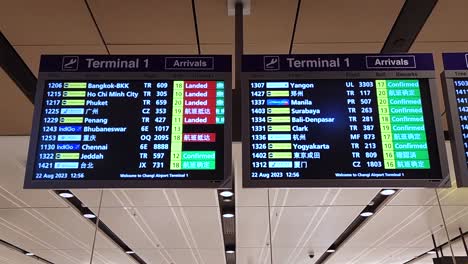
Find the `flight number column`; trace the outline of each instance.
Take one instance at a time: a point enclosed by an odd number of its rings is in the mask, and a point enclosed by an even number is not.
[[[375,131],[376,127],[375,124],[377,117],[373,106],[374,104],[374,83],[370,81],[349,81],[345,83],[346,89],[349,127],[350,131],[350,139],[352,159],[352,167],[357,168],[378,168],[383,166],[381,160],[377,152],[377,139]]]

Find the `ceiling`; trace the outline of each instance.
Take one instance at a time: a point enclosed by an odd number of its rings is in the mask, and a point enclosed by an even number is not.
[[[35,75],[41,54],[105,54],[108,49],[111,54],[196,54],[198,50],[190,0],[142,0],[136,1],[114,0],[88,0],[89,5],[104,39],[104,44],[84,1],[70,0],[46,0],[40,1],[17,0],[4,3],[0,9],[0,28]],[[235,143],[237,259],[238,264],[313,264],[307,255],[313,251],[317,260],[379,191],[377,189],[245,189],[241,187],[241,170],[240,145]],[[4,72],[0,69],[0,84],[3,90],[0,117],[0,238],[57,264],[80,264],[89,263],[95,227],[53,192],[45,190],[22,190],[33,106]],[[148,263],[161,264],[225,264],[217,193],[213,190],[197,190],[144,189],[104,191],[100,217],[110,229]],[[399,192],[375,215],[368,220],[326,263],[402,263],[432,248],[432,233],[439,244],[447,241],[434,189],[407,189]],[[379,52],[403,4],[404,0],[303,0],[298,18],[292,53],[342,53]],[[245,53],[288,53],[296,11],[296,0],[252,0],[251,15],[244,18]],[[438,72],[442,71],[440,53],[446,51],[468,51],[468,26],[465,15],[468,5],[467,0],[445,0],[439,2],[411,48],[410,52],[433,52]],[[227,16],[225,0],[195,0],[201,53],[233,54],[234,18]],[[458,235],[458,227],[468,232],[468,189],[439,189],[443,212],[451,238]],[[105,264],[136,263],[102,232],[97,232],[94,263]],[[0,264],[38,263],[33,259],[0,245]],[[100,190],[75,190],[76,196],[96,213],[99,204]],[[463,255],[463,245],[459,241],[452,246],[456,254]],[[414,263],[433,263],[430,255]],[[450,254],[447,247],[443,253]]]

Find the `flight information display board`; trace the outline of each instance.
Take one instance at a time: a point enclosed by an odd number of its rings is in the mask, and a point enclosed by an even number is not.
[[[287,55],[243,56],[243,118],[246,122],[243,128],[244,187],[424,187],[445,185],[448,172],[438,109],[432,98],[436,98],[432,54],[387,55],[355,55]]]
[[[446,110],[450,136],[452,154],[454,162],[456,179],[458,187],[468,187],[468,53],[443,53],[444,71],[441,76],[443,87]]]
[[[35,106],[35,112],[24,188],[100,188],[207,187],[218,187],[231,172],[231,130],[230,126],[231,92],[231,56],[42,56]]]

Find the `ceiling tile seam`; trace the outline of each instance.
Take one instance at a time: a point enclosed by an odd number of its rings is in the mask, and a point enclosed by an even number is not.
[[[285,189],[284,192],[282,202],[283,207],[279,207],[279,213],[277,213],[277,219],[275,223],[274,224],[273,231],[270,235],[270,241],[268,241],[269,247],[270,245],[270,249],[267,253],[265,259],[264,257],[264,262],[265,264],[268,260],[268,252],[270,252],[273,247],[273,242],[280,224],[281,218],[283,214],[284,210],[284,205],[286,204],[289,194],[290,189]],[[276,189],[275,192],[274,200],[273,204],[274,204],[278,203],[279,195],[282,190],[280,189]],[[273,208],[273,211],[268,216],[270,219],[269,223],[273,222],[271,221],[274,214],[275,216],[275,208]],[[268,192],[268,199],[270,199],[269,194]],[[271,229],[271,225],[269,225],[270,230]],[[268,207],[271,208],[271,206]]]
[[[87,248],[87,244],[81,241],[75,239],[75,237],[60,226],[55,223],[41,213],[35,209],[30,209],[32,210],[25,210],[26,214],[27,213],[37,220],[42,223],[53,231],[67,239],[71,241],[79,247],[85,249]],[[87,221],[83,221],[81,222],[87,223]],[[79,218],[83,220],[81,216]]]
[[[46,242],[35,236],[23,231],[22,229],[12,224],[4,219],[0,217],[0,224],[21,236],[22,236],[32,241],[32,242],[42,246],[44,249],[40,249],[38,250],[42,250],[46,249],[49,250],[58,250],[52,245]],[[61,253],[62,257],[63,257],[73,261],[70,256]],[[75,263],[80,264],[80,263],[75,262]],[[29,249],[27,250],[31,250],[33,249]]]
[[[198,248],[198,246],[197,242],[194,237],[191,226],[190,225],[186,215],[183,207],[178,207],[179,212],[182,217],[183,222],[187,231],[192,244],[195,248],[195,254],[197,255],[197,264],[199,263],[198,260],[199,261],[203,264],[204,264],[204,261]],[[176,190],[172,190],[175,198],[176,202],[177,205],[182,206],[178,193]],[[193,249],[191,249],[192,251],[193,253]]]
[[[163,193],[170,206],[170,209],[173,215],[178,227],[188,246],[190,248],[191,246],[188,240],[181,224],[174,208],[175,207],[172,207],[173,202],[171,201],[168,193],[166,189],[163,189]],[[196,262],[196,264],[199,264],[192,250],[191,251],[192,255],[194,258]]]
[[[100,29],[96,19],[88,2],[88,0],[83,0],[90,16],[93,23],[94,24],[100,39],[101,40],[103,45],[106,50],[108,55],[110,55],[110,52],[107,46],[102,32],[101,29]]]
[[[382,44],[385,42],[381,41],[314,41],[310,42],[294,42],[294,45],[323,45],[346,44]]]
[[[124,199],[127,203],[128,204],[132,207],[136,207],[134,203],[128,194],[125,190],[116,190],[118,191],[111,190],[112,195],[115,197],[122,207],[129,207],[125,205]],[[121,195],[123,198],[123,199],[120,197]]]
[[[174,260],[167,250],[165,248],[162,243],[153,231],[149,225],[143,218],[144,217],[138,217],[140,218],[133,217],[133,214],[128,209],[124,209],[125,211],[128,215],[134,222],[137,226],[143,233],[144,235],[149,241],[153,246],[153,249],[158,249],[160,254],[164,260],[165,261],[169,263],[170,262],[174,262]],[[141,216],[142,215],[140,211],[136,207],[132,209],[134,209],[134,213]],[[138,222],[141,221],[142,223]],[[137,249],[136,247],[135,250]]]
[[[13,200],[13,199],[8,198],[7,196],[2,193],[2,191],[4,191],[11,196],[14,196],[11,198],[15,198],[14,195],[11,194],[7,191],[1,186],[0,185],[0,190],[3,190],[1,191],[0,192],[0,196],[2,197],[9,202],[14,205],[18,208],[19,207],[21,207],[21,205]],[[25,207],[29,207],[27,205],[27,203]]]
[[[264,264],[268,259],[269,253],[268,255],[269,250],[267,248],[272,246],[269,241],[269,237],[270,231],[269,233],[269,228],[271,228],[268,224],[266,229],[263,241],[263,244],[267,246],[262,248],[259,255],[258,256],[257,263],[261,263],[260,262]],[[276,204],[279,195],[280,189],[274,189],[274,194],[272,204]],[[268,190],[268,188],[266,193],[265,193],[267,197],[266,198],[267,202],[270,201],[270,194]],[[266,211],[267,217],[270,217],[268,211],[268,206],[264,207],[267,209]],[[239,230],[241,229],[237,229],[235,230]],[[266,250],[267,252],[264,251]]]
[[[373,251],[384,243],[389,239],[394,236],[400,231],[408,225],[412,223],[415,219],[420,217],[423,213],[427,212],[428,210],[433,208],[428,208],[425,210],[423,210],[423,212],[417,216],[411,221],[406,224],[402,227],[396,232],[392,233],[393,235],[382,241],[378,244],[376,245],[374,244],[370,247],[375,248],[363,255],[357,256],[350,261],[354,262],[357,261],[361,258],[366,256],[372,251]],[[431,232],[425,232],[418,237],[406,243],[405,246],[410,246],[415,244],[416,243],[420,242],[420,241],[428,236],[430,236]],[[408,217],[398,224],[399,225],[401,225]],[[440,231],[440,228],[435,228],[436,232]],[[355,260],[355,261],[353,260],[357,257],[359,258]],[[412,242],[416,240],[418,241],[414,242]],[[434,228],[431,229],[434,230]],[[460,216],[461,217],[464,215]],[[403,252],[405,251],[404,249]]]
[[[317,209],[311,219],[310,219],[308,224],[305,230],[302,235],[299,239],[296,245],[293,250],[289,255],[287,261],[287,263],[294,263],[298,257],[301,251],[301,248],[304,248],[311,236],[310,235],[307,239],[306,236],[307,234],[313,223],[313,222],[318,215],[320,213],[321,209]],[[314,230],[317,228],[317,224],[315,225],[311,234],[313,234]]]
[[[186,234],[182,225],[180,222],[179,216],[176,211],[174,207],[171,207],[171,211],[182,235],[189,248],[193,247],[192,246],[190,243],[189,239],[187,238],[187,234]],[[198,258],[197,257],[193,251],[192,248],[190,251],[194,259],[196,264],[199,264]]]
[[[342,240],[339,246],[340,247],[347,247],[345,246],[356,237],[356,235],[360,233],[369,224],[372,219],[371,220],[367,219],[363,219],[365,220],[359,220],[360,222],[349,235],[348,233],[347,236],[344,240]],[[392,197],[388,197],[382,200],[382,201],[375,210],[376,210],[374,214],[374,215],[383,210],[384,207],[395,198],[396,194]],[[326,255],[324,253],[319,259],[318,261],[326,261],[330,257],[331,259],[335,258],[338,254],[330,254]],[[370,201],[373,202],[379,195],[380,194],[375,194],[377,195]],[[354,219],[352,223],[359,219],[358,217]],[[325,258],[324,260],[320,259],[325,255]],[[362,251],[359,253],[357,254],[362,254]],[[339,237],[344,234],[343,232]],[[350,228],[348,226],[346,229]]]
[[[274,207],[272,211],[272,215],[268,216],[270,217],[274,217],[272,216],[275,215],[277,216],[276,224],[275,222],[272,234],[272,239],[273,241],[275,237],[280,224],[281,219],[284,211],[284,206],[287,202],[287,201],[289,194],[289,189],[286,189],[284,192],[283,198],[282,205],[281,207],[278,207],[279,208],[279,212],[275,212],[277,208],[277,207]],[[270,208],[272,208],[271,205]]]
[[[23,200],[13,193],[7,190],[7,189],[0,185],[0,196],[4,197],[7,200],[18,207],[30,208],[34,208],[32,206]],[[3,194],[1,193],[4,192],[13,198],[11,199],[9,199],[9,198]],[[21,203],[25,206],[20,206],[20,204]],[[18,202],[15,202],[12,199],[16,199],[15,200]],[[66,206],[62,207],[64,208],[68,207]],[[20,168],[23,169],[24,169],[24,167]],[[17,191],[18,193],[21,191]],[[55,194],[53,197],[55,198]],[[64,204],[63,202],[60,203]],[[49,191],[48,191],[49,193],[51,192]]]
[[[16,44],[11,46],[16,47],[103,47],[102,43],[90,44],[81,44],[79,43],[73,44],[69,43],[71,44]]]
[[[289,54],[292,54],[292,52],[294,48],[294,43],[296,31],[298,21],[300,14],[301,4],[301,0],[297,0],[296,14],[295,15],[292,32],[291,37],[289,50]]]
[[[1,225],[14,232],[21,236],[22,236],[41,246],[45,248],[51,248],[55,249],[55,247],[54,246],[43,241],[37,237],[26,232],[21,228],[15,225],[11,224],[11,223],[0,216],[0,225]]]
[[[300,245],[302,241],[305,237],[306,236],[306,232],[303,232],[302,236],[301,236],[296,245],[295,249],[289,255],[287,261],[289,263],[297,258],[297,255],[298,255],[300,251],[297,253],[296,252]],[[330,194],[331,190],[332,189],[327,189],[325,194],[322,199],[320,203],[321,204],[325,203],[325,202]],[[309,222],[306,228],[306,231],[312,223],[312,222],[318,214],[320,210],[316,210],[312,218]],[[296,254],[296,255],[292,260],[290,259],[294,254],[295,252]],[[303,244],[304,246],[304,243]]]
[[[330,207],[326,207],[319,220],[311,231],[309,235],[303,243],[302,245],[303,249],[309,242],[324,219],[328,212]],[[335,194],[329,203],[332,204],[338,199],[338,197],[341,193],[342,189],[339,189]],[[311,221],[315,220],[315,213],[313,219],[310,220],[307,228],[304,234],[306,234],[309,232],[308,228],[310,227],[313,222]],[[297,251],[296,255],[295,256],[292,260],[294,263],[299,256],[300,252],[300,251]],[[324,199],[322,199],[321,203],[325,203],[325,202],[327,198],[325,196]],[[320,212],[322,208],[321,208],[316,211],[317,215]],[[332,192],[332,189],[329,189],[330,192]],[[350,224],[349,222],[348,225]]]
[[[38,215],[31,214],[30,210],[26,210],[26,212],[44,224],[57,233],[63,236],[73,243],[79,247],[80,247],[88,253],[92,253],[91,252],[88,248],[88,247],[87,243],[75,239],[75,237],[70,233],[69,233],[64,229],[60,226],[55,223],[41,213],[35,209],[31,209]],[[95,252],[97,258],[104,262],[105,262],[105,257],[97,252]],[[82,219],[81,214],[79,219],[80,219],[85,223],[89,224],[89,221],[86,221],[83,217]],[[41,220],[38,216],[39,216],[46,220]],[[75,213],[75,209],[71,211]],[[90,227],[93,228],[93,226]]]
[[[432,235],[432,234],[436,234],[439,232],[443,232],[443,229],[440,224],[435,228],[433,228],[433,232],[426,232],[427,235],[422,234],[418,237],[419,239],[413,243],[413,245],[420,242],[424,239]],[[460,218],[468,214],[468,212],[466,212],[466,213],[455,219],[451,222],[448,223],[448,225],[452,224]],[[410,249],[410,247],[405,247],[400,249],[401,252],[399,253],[402,253]],[[441,243],[438,244],[443,244],[445,241]],[[409,241],[405,246],[410,243]],[[468,210],[468,209],[464,209],[464,210]],[[429,249],[432,248],[431,246]],[[420,248],[419,246],[418,248]]]
[[[431,208],[424,208],[426,209],[419,208],[418,209],[405,218],[397,224],[395,222],[393,227],[385,233],[378,239],[371,244],[369,248],[376,248],[384,243],[388,240],[393,237],[400,231],[408,225],[410,224],[417,218],[430,209]],[[366,252],[361,251],[361,252],[353,257],[350,261],[352,263],[360,259],[361,257],[366,256],[370,253],[370,251],[366,253]],[[359,232],[363,230],[372,220],[376,221],[375,219],[371,219],[365,223],[359,231]],[[393,231],[396,229],[406,221],[408,221],[409,219],[410,221],[396,231]],[[419,213],[417,212],[422,209],[422,212],[418,214],[420,215],[413,216],[413,215]],[[352,242],[352,239],[348,240]]]
[[[454,187],[450,187],[452,188],[442,189],[441,189],[439,193],[440,199],[441,202],[446,199],[451,195],[458,189]],[[434,194],[434,196],[428,200],[425,204],[426,205],[436,205],[437,198]],[[453,184],[452,186],[454,186]]]

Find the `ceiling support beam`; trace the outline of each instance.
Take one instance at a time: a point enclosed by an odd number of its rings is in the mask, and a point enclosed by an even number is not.
[[[234,63],[234,88],[232,92],[232,110],[232,137],[234,142],[241,142],[241,134],[242,118],[241,113],[242,93],[241,80],[242,62],[242,58],[244,50],[243,40],[243,21],[244,3],[238,1],[235,5],[235,40]]]
[[[297,24],[300,13],[301,4],[301,0],[297,0],[297,5],[295,18],[292,33],[291,40],[289,49],[289,53],[291,56],[294,46],[295,34],[296,32]]]
[[[7,74],[15,83],[24,94],[28,98],[31,103],[34,103],[36,88],[37,79],[23,60],[13,47],[5,36],[0,31],[0,65]]]
[[[382,48],[381,53],[401,53],[408,52],[428,18],[432,12],[438,1],[439,0],[406,0]]]
[[[2,245],[14,251],[16,251],[19,253],[32,258],[38,261],[48,264],[54,264],[54,263],[41,257],[36,255],[34,252],[26,251],[26,250],[19,247],[3,240],[1,238],[0,241],[0,245]],[[31,253],[28,255],[26,254]]]
[[[196,37],[197,47],[198,55],[201,55],[200,39],[199,36],[198,24],[196,8],[195,0],[192,0],[192,11],[194,23],[194,28]]]

